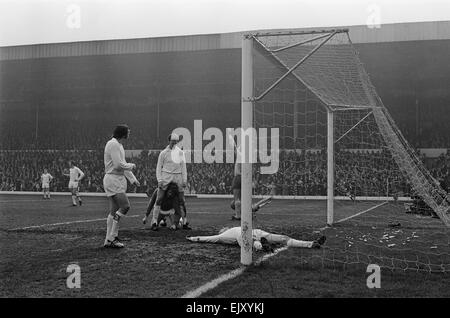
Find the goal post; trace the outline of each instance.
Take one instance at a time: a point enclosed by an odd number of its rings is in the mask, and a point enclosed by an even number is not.
[[[250,149],[251,143],[249,139],[247,142],[246,134],[241,134],[242,165],[241,174],[241,230],[242,234],[241,261],[242,265],[248,265],[252,264],[252,251],[253,245],[252,228],[253,230],[252,217],[252,164],[250,156],[252,149]],[[243,131],[247,131],[253,127],[253,38],[249,35],[245,35],[242,41],[242,78],[241,125]]]
[[[332,226],[334,222],[334,160],[334,114],[332,110],[328,109],[327,112],[327,225]]]

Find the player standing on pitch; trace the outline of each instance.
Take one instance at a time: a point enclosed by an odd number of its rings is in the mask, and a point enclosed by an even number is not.
[[[179,136],[173,133],[168,136],[169,145],[159,154],[156,170],[156,175],[158,183],[158,189],[156,203],[153,211],[153,215],[151,223],[151,230],[157,230],[158,226],[157,222],[161,209],[161,203],[168,185],[171,181],[178,185],[179,196],[179,200],[182,211],[183,229],[189,229],[187,218],[186,214],[187,214],[185,203],[184,190],[187,184],[187,171],[185,155],[183,151],[175,145],[179,142]],[[143,223],[145,224],[148,218],[144,216]]]
[[[127,179],[136,186],[140,186],[140,184],[132,172],[136,165],[125,161],[125,152],[121,141],[129,137],[130,131],[129,127],[125,124],[117,125],[114,130],[112,138],[107,143],[105,147],[104,153],[105,175],[103,181],[104,188],[110,205],[109,214],[107,218],[107,229],[104,247],[123,248],[124,244],[118,239],[119,222],[121,218],[126,215],[130,208],[130,203],[126,194],[127,186]]]
[[[44,169],[44,173],[41,176],[42,187],[43,195],[43,199],[50,199],[50,183],[53,178],[53,176],[49,173],[48,173],[47,169]]]
[[[79,181],[84,177],[84,173],[77,167],[76,167],[72,161],[69,162],[70,169],[68,174],[65,173],[62,175],[69,176],[69,183],[68,187],[70,192],[71,192],[72,198],[72,204],[73,206],[77,206],[76,199],[78,199],[78,202],[81,207],[82,203],[82,200],[80,195],[79,194]]]

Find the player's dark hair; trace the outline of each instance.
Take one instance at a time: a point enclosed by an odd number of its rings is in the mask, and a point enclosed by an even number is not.
[[[166,196],[170,199],[174,197],[178,196],[179,192],[178,185],[176,183],[172,182],[170,182],[167,187]]]
[[[117,139],[128,138],[129,129],[128,125],[124,124],[121,124],[116,126],[113,132],[113,137]]]
[[[169,134],[167,138],[170,143],[172,135],[172,134],[173,133]],[[179,137],[178,135],[178,142],[182,141],[183,137],[181,134]]]

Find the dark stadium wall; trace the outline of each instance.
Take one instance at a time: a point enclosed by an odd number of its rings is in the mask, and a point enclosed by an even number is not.
[[[27,148],[34,144],[36,148],[99,148],[109,136],[113,126],[119,122],[127,122],[132,128],[133,141],[128,145],[135,149],[152,148],[158,135],[162,140],[175,127],[193,128],[194,119],[203,119],[203,128],[212,127],[223,128],[240,126],[240,107],[241,57],[240,48],[182,52],[127,54],[0,61],[0,140],[2,149]],[[450,40],[430,40],[425,41],[355,44],[362,60],[379,94],[400,127],[414,146],[435,147],[436,139],[450,147],[448,127],[450,100],[450,66],[448,62]]]
[[[426,41],[393,42],[362,44],[355,45],[377,91],[402,131],[413,145],[428,148],[435,148],[444,144],[446,149],[450,147],[450,86],[450,40],[430,40]]]

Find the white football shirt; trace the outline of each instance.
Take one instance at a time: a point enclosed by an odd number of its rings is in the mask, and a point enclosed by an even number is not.
[[[84,175],[84,174],[78,167],[74,166],[74,167],[69,169],[70,181],[71,182],[78,182]]]
[[[42,182],[42,184],[49,184],[50,182],[53,178],[51,175],[52,174],[47,173],[43,173],[45,174],[42,174],[41,178]]]

